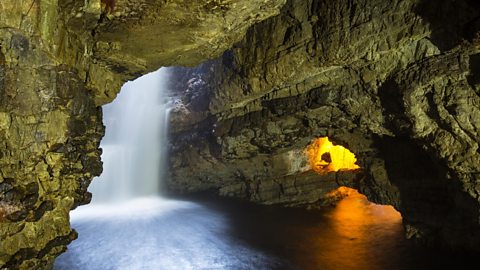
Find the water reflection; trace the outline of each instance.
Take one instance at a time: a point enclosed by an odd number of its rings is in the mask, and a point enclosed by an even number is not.
[[[337,205],[331,212],[326,215],[330,218],[330,223],[337,235],[344,239],[361,241],[364,239],[374,240],[371,235],[386,237],[392,237],[403,231],[401,223],[402,219],[401,214],[391,206],[379,205],[369,202],[365,196],[353,190],[349,194],[349,196],[340,201]]]
[[[69,250],[58,258],[54,269],[83,270],[110,269],[314,269],[363,269],[367,270],[386,269],[442,269],[447,266],[457,269],[467,266],[469,261],[433,250],[417,247],[405,239],[400,215],[391,208],[370,203],[361,194],[354,194],[338,203],[337,207],[320,211],[256,205],[240,201],[208,196],[195,196],[179,200],[149,199],[126,203],[117,208],[95,206],[96,211],[75,211],[72,220],[73,226],[79,233],[79,238],[69,246]]]
[[[348,190],[349,196],[340,201],[337,206],[325,214],[328,221],[325,227],[321,230],[316,230],[313,232],[316,236],[313,241],[312,245],[319,250],[316,260],[322,265],[322,269],[387,269],[384,267],[392,267],[393,263],[391,253],[395,251],[400,252],[401,246],[395,246],[397,241],[404,242],[403,235],[402,219],[400,213],[395,210],[392,206],[387,206],[377,205],[369,202],[365,196],[353,190]]]
[[[258,265],[265,269],[275,269],[279,264],[259,251],[245,245],[237,241],[232,241],[225,233],[227,224],[225,217],[196,203],[158,198],[144,198],[130,201],[122,204],[108,205],[96,205],[76,211],[72,214],[73,227],[79,232],[79,239],[70,244],[66,253],[62,255],[57,259],[54,270],[86,270],[123,269],[127,270],[146,269],[255,269]]]

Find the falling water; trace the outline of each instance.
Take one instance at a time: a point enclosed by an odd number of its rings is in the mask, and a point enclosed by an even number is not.
[[[103,172],[101,176],[94,180],[89,190],[94,194],[92,202],[109,202],[122,201],[132,198],[160,194],[160,174],[164,175],[165,169],[168,117],[168,103],[165,98],[167,87],[168,69],[163,68],[146,75],[132,82],[125,83],[115,101],[103,107],[103,116],[106,127],[106,133],[101,143],[103,166]]]
[[[168,108],[165,96],[168,71],[161,69],[124,86],[116,100],[111,104],[104,106],[104,119],[106,126],[106,136],[102,141],[104,169],[102,176],[92,182],[91,189],[95,203],[80,207],[71,213],[71,225],[79,234],[79,238],[69,245],[67,252],[58,257],[54,266],[54,270],[153,269],[348,269],[392,269],[433,268],[431,261],[439,262],[440,267],[447,265],[440,258],[450,258],[414,249],[405,241],[400,216],[386,213],[384,208],[373,205],[361,197],[353,197],[339,204],[337,208],[323,211],[309,211],[271,207],[265,207],[211,198],[193,198],[189,201],[168,199],[157,196],[161,188],[161,172],[165,171],[165,157]],[[456,269],[459,264],[453,260]]]
[[[101,143],[104,170],[101,176],[94,180],[89,190],[93,193],[93,204],[81,207],[71,213],[72,227],[78,231],[79,238],[68,246],[68,251],[57,258],[54,269],[64,270],[131,269],[228,269],[239,266],[245,269],[253,262],[259,262],[263,265],[274,263],[271,259],[241,243],[232,242],[228,235],[228,220],[218,212],[196,203],[185,201],[167,199],[159,196],[161,188],[160,184],[165,171],[168,106],[165,97],[168,75],[168,70],[164,68],[124,85],[115,102],[103,107],[106,134]]]

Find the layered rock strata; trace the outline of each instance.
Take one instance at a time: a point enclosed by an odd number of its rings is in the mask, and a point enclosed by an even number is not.
[[[208,58],[218,56],[244,35],[249,26],[279,12],[284,0],[255,1],[237,0],[231,1],[211,0],[199,1],[87,0],[83,1],[65,0],[1,0],[0,5],[0,253],[0,269],[50,269],[54,260],[76,236],[69,223],[69,211],[79,205],[89,203],[90,197],[87,188],[93,177],[101,173],[99,142],[104,133],[99,106],[113,100],[124,82],[165,65],[195,65]]]
[[[193,69],[177,68],[177,100],[172,119],[171,176],[169,187],[174,192],[186,192],[210,189],[217,190],[219,194],[246,198],[259,203],[314,206],[323,204],[328,192],[342,185],[357,188],[374,202],[393,205],[402,213],[408,237],[431,243],[480,250],[480,183],[479,179],[480,157],[479,143],[480,133],[479,96],[480,10],[476,1],[370,1],[290,0],[282,9],[281,14],[254,26],[247,33],[246,37],[220,58]],[[313,139],[325,135],[356,153],[361,170],[335,173],[324,176],[313,173],[307,165],[305,150]]]
[[[0,269],[49,269],[56,257],[76,235],[69,225],[68,212],[78,205],[87,203],[90,198],[87,188],[93,177],[101,173],[99,142],[104,133],[99,106],[113,100],[124,82],[164,65],[193,65],[218,56],[235,43],[221,58],[204,63],[196,69],[178,69],[179,94],[177,112],[173,114],[172,175],[169,185],[172,191],[181,192],[215,189],[221,194],[246,198],[257,202],[312,206],[321,205],[327,192],[341,185],[357,188],[375,202],[393,205],[402,212],[409,237],[479,250],[479,103],[480,67],[478,31],[480,25],[477,0],[431,1],[409,0],[379,1],[290,0],[224,0],[185,1],[145,0],[1,0],[0,9]],[[355,152],[362,170],[320,176],[309,170],[303,150],[317,136],[326,136]]]

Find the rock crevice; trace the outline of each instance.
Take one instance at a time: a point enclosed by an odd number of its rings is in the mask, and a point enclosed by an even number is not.
[[[178,105],[173,114],[172,121],[171,176],[169,187],[173,192],[182,192],[212,189],[223,195],[242,197],[253,201],[270,204],[301,205],[313,207],[328,199],[328,192],[341,185],[357,188],[374,202],[393,205],[402,213],[408,236],[425,242],[478,250],[479,215],[478,182],[479,155],[478,74],[479,27],[475,24],[478,15],[477,2],[454,3],[442,0],[433,7],[428,1],[357,1],[343,2],[323,0],[300,1],[290,0],[282,9],[281,13],[252,27],[243,40],[236,44],[220,58],[193,69],[177,69],[185,77],[177,85]],[[314,138],[326,136],[354,152],[362,169],[356,172],[338,172],[324,176],[313,173],[306,163],[305,149]],[[202,110],[192,109],[192,104],[200,102],[210,104]],[[196,88],[189,88],[189,83],[198,80],[203,83]],[[189,96],[182,95],[185,88],[190,90]],[[446,24],[443,18],[449,17],[452,21]]]
[[[224,195],[240,197],[262,203],[316,207],[325,203],[328,192],[341,185],[357,188],[375,202],[393,205],[402,212],[409,237],[480,251],[478,220],[480,202],[479,97],[479,8],[476,0],[447,1],[399,0],[390,1],[278,0],[184,1],[102,0],[2,0],[0,4],[0,236],[0,268],[50,269],[54,259],[76,235],[69,225],[68,211],[91,200],[87,188],[93,177],[101,173],[99,142],[104,133],[100,106],[113,100],[123,83],[162,66],[199,66],[195,68],[175,68],[176,108],[172,116],[171,175],[169,187],[172,192],[186,192],[213,189]],[[314,138],[326,136],[355,153],[361,170],[319,175],[310,170],[304,150]]]

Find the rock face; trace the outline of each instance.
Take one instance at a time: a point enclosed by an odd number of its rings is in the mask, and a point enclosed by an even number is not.
[[[210,57],[217,57],[234,43],[242,38],[249,26],[279,12],[285,0],[253,1],[240,0],[230,1],[211,0],[199,1],[169,1],[87,0],[83,1],[65,0],[1,0],[0,5],[0,244],[0,269],[51,269],[54,258],[65,250],[67,244],[76,238],[76,233],[70,228],[68,212],[72,209],[91,200],[87,188],[93,177],[101,173],[99,142],[104,133],[100,105],[112,101],[124,82],[163,65],[195,65]]]
[[[177,192],[217,189],[220,194],[240,197],[259,202],[314,207],[325,203],[325,194],[341,185],[355,187],[375,202],[391,204],[402,212],[409,237],[480,251],[479,207],[480,203],[479,142],[480,48],[478,34],[480,26],[478,1],[366,0],[343,1],[329,0],[209,0],[196,1],[174,0],[1,0],[0,9],[0,269],[48,269],[76,234],[69,226],[68,212],[78,205],[88,203],[90,197],[87,188],[93,177],[101,173],[99,142],[104,133],[100,106],[114,99],[122,83],[164,65],[196,65],[205,60],[216,58],[193,69],[177,68],[178,105],[174,114],[170,190]],[[319,175],[309,169],[304,150],[313,138],[326,136],[356,153],[361,170]]]
[[[192,69],[177,68],[177,101],[172,117],[171,176],[169,186],[173,193],[213,189],[223,195],[240,197],[266,204],[304,205],[311,207],[324,204],[328,192],[342,185],[357,188],[374,202],[394,205],[402,214],[408,237],[424,242],[480,251],[480,67],[480,7],[476,1],[377,1],[289,0],[282,9],[281,13],[252,27],[244,38],[220,58]],[[313,173],[307,165],[305,150],[312,140],[325,135],[333,141],[346,147],[356,154],[361,170],[320,175]]]

